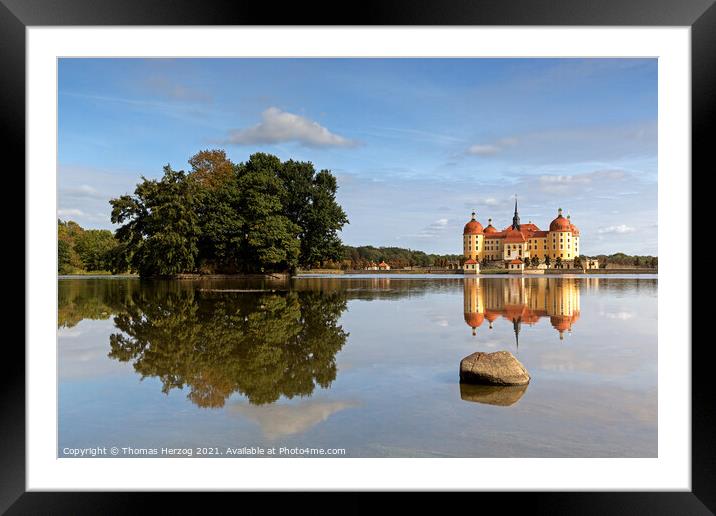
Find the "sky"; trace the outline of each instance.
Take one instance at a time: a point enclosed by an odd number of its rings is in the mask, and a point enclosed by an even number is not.
[[[462,253],[462,229],[473,209],[484,226],[490,217],[499,230],[510,224],[516,195],[521,220],[545,229],[561,207],[580,230],[583,254],[657,254],[657,60],[649,59],[302,59],[60,59],[58,77],[58,217],[91,228],[112,229],[109,199],[133,192],[141,177],[160,178],[165,164],[188,171],[188,159],[201,149],[221,148],[237,164],[256,152],[269,152],[281,158],[313,162],[317,170],[328,169],[338,178],[338,200],[350,218],[341,235],[345,244],[406,247],[433,253]]]

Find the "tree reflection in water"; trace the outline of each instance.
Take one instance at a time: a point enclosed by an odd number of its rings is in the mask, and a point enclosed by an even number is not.
[[[229,396],[236,392],[244,394],[250,403],[258,405],[272,403],[281,397],[310,396],[317,385],[327,389],[336,376],[335,356],[345,343],[348,335],[337,322],[347,305],[345,295],[339,292],[233,292],[229,293],[207,292],[191,289],[144,289],[134,293],[125,310],[114,317],[115,327],[122,332],[110,336],[110,357],[125,362],[132,362],[136,371],[144,377],[159,377],[166,394],[174,388],[189,388],[188,398],[200,407],[222,407]]]

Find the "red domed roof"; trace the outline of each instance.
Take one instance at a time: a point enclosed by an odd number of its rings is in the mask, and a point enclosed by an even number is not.
[[[549,227],[549,231],[571,231],[571,224],[569,219],[562,216],[562,211],[560,207],[558,216],[551,222]]]
[[[549,318],[551,323],[554,328],[561,332],[570,329],[572,320],[571,316],[564,316],[554,315]]]
[[[499,317],[499,313],[488,310],[486,310],[485,317],[489,322],[493,322],[494,321]]]
[[[494,233],[498,232],[494,226],[492,224],[492,219],[488,219],[488,227],[487,225],[484,229],[484,233]]]
[[[465,225],[463,234],[466,235],[483,234],[483,227],[475,218],[475,214],[473,211],[472,215],[472,219]]]
[[[464,317],[465,321],[470,327],[475,328],[479,327],[484,321],[484,316],[482,313],[474,312],[465,312]]]

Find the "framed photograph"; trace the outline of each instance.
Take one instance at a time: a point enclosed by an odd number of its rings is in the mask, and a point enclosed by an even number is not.
[[[138,491],[461,491],[516,496],[540,512],[711,514],[715,506],[713,403],[704,348],[691,345],[691,289],[692,171],[706,166],[707,133],[714,117],[716,7],[708,0],[589,4],[585,2],[455,2],[445,6],[392,2],[363,7],[349,19],[332,18],[317,5],[281,11],[224,4],[1,0],[2,109],[7,143],[26,175],[26,343],[5,378],[2,507],[8,513],[122,513],[142,507]]]

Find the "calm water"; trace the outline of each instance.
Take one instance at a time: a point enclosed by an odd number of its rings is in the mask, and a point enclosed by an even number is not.
[[[243,281],[147,281],[113,278],[59,280],[59,457],[74,454],[73,449],[115,446],[150,455],[165,448],[206,448],[225,457],[229,447],[246,456],[247,448],[289,448],[289,454],[307,456],[304,448],[343,449],[348,457],[655,457],[657,453],[657,281],[655,277],[506,278],[383,276],[375,277],[296,278],[289,282]],[[460,386],[459,361],[473,352],[504,350],[513,352],[533,376],[527,388],[496,389]]]

